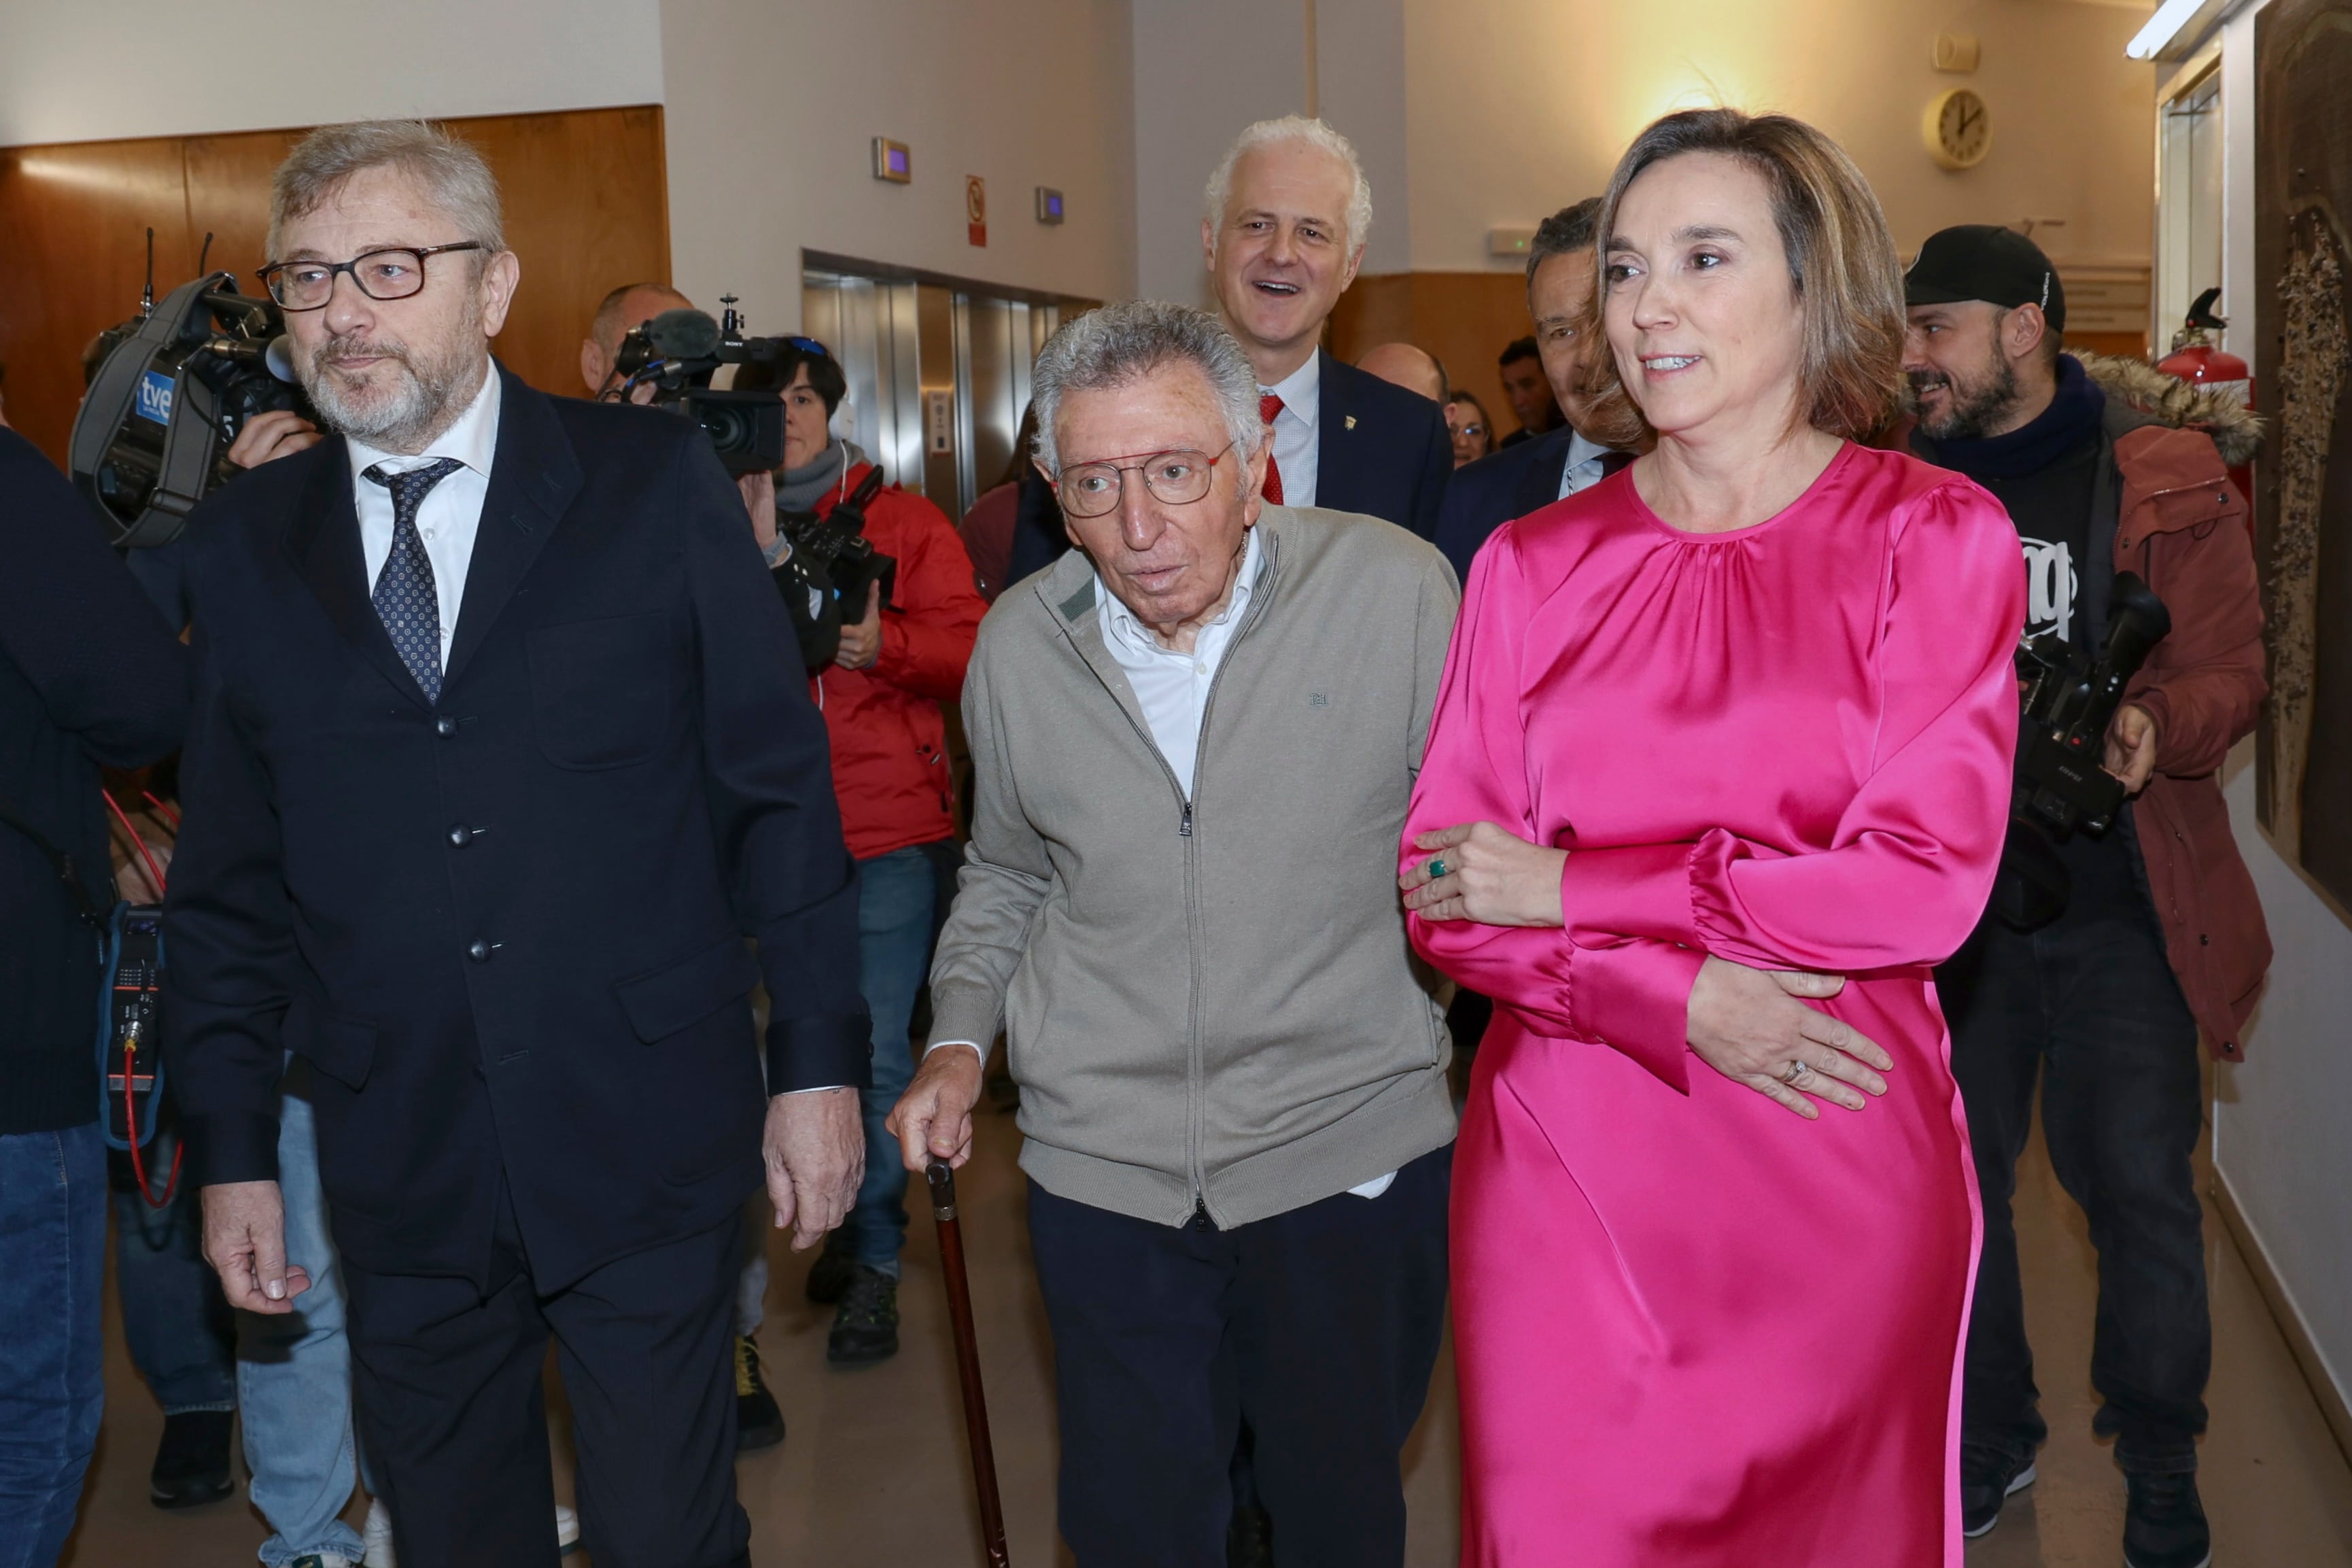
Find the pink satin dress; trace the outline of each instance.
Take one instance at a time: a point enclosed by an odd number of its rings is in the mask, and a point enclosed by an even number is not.
[[[1497,1002],[1476,1062],[1454,1167],[1452,1256],[1464,1448],[1465,1568],[1958,1568],[1958,1365],[1979,1226],[1965,1125],[1929,967],[1958,948],[1985,904],[2003,832],[2018,706],[2011,660],[2025,609],[2014,526],[1970,483],[1902,455],[1847,445],[1796,504],[1756,527],[1711,536],[1676,531],[1640,501],[1630,471],[1499,530],[1473,567],[1408,824],[1411,834],[1481,819],[1567,850],[1561,929],[1411,921],[1412,944],[1440,969]],[[1808,1122],[1710,1067],[1685,1044],[1687,992],[1704,956],[1852,977],[1827,1009],[1877,1040],[1895,1060],[1886,1096]]]

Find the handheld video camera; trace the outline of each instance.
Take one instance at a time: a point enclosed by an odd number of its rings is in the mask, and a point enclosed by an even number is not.
[[[893,599],[898,559],[877,551],[865,534],[865,509],[883,485],[879,466],[873,468],[856,488],[821,517],[816,513],[778,510],[778,528],[791,543],[795,557],[829,580],[845,618],[862,622],[869,583],[880,583],[879,603],[888,604]]]
[[[782,465],[784,446],[783,405],[780,390],[713,390],[710,382],[723,364],[772,366],[789,347],[783,338],[745,338],[735,296],[723,296],[724,321],[691,308],[672,308],[631,329],[623,339],[614,361],[623,399],[636,386],[656,388],[650,405],[665,407],[697,422],[709,434],[730,476],[772,470]]]
[[[226,455],[247,420],[268,410],[291,410],[316,419],[296,380],[281,311],[272,300],[239,296],[234,274],[215,271],[175,288],[159,306],[142,299],[141,315],[108,335],[115,340],[92,381],[74,425],[68,448],[70,477],[100,517],[110,543],[126,549],[162,546],[177,537],[186,515],[205,496],[238,472]]]
[[[2120,571],[2113,581],[2105,643],[2095,661],[2060,636],[2046,634],[2024,640],[2017,652],[2021,710],[2011,820],[1990,905],[1997,915],[2016,930],[2036,930],[2063,914],[2071,894],[2071,877],[2056,848],[2076,831],[2103,834],[2126,800],[2123,782],[2102,766],[2106,734],[2130,681],[2170,628],[2169,612],[2137,574]]]

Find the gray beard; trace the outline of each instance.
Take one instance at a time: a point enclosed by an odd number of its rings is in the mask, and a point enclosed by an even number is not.
[[[380,340],[367,345],[372,351],[385,355],[399,367],[400,378],[394,391],[362,398],[351,395],[323,361],[346,344],[332,339],[313,355],[297,361],[299,378],[323,423],[337,433],[382,450],[407,455],[420,452],[452,424],[469,404],[481,379],[479,361],[461,351],[443,357],[417,353],[397,341]]]
[[[1981,440],[1990,427],[1997,423],[2017,406],[2021,394],[2014,371],[2006,360],[1999,360],[1987,381],[1972,388],[1948,378],[1951,394],[1950,406],[1939,419],[1921,419],[1920,428],[1932,441]]]

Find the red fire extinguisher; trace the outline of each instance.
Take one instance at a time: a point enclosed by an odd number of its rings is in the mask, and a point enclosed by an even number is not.
[[[2173,337],[2170,352],[2155,368],[2184,382],[2236,400],[2250,410],[2255,406],[2253,383],[2248,361],[2212,345],[2210,333],[2229,324],[2211,311],[2221,290],[2214,287],[2199,295],[2189,309],[2183,327]],[[2252,471],[2249,465],[2230,468],[2230,476],[2251,509],[2252,503]]]

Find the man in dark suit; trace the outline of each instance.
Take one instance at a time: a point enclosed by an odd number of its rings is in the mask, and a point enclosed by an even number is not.
[[[1528,265],[1528,292],[1544,373],[1566,421],[1556,428],[1457,469],[1448,486],[1434,540],[1465,581],[1477,549],[1503,522],[1524,516],[1591,486],[1631,461],[1633,455],[1608,448],[1583,433],[1595,423],[1591,376],[1607,347],[1592,313],[1596,292],[1596,231],[1601,203],[1596,196],[1553,214],[1538,227]]]
[[[299,376],[332,434],[222,489],[190,518],[198,694],[181,778],[186,825],[170,887],[167,1037],[205,1214],[205,1250],[236,1306],[293,1312],[308,1280],[286,1262],[274,1160],[278,1080],[289,1051],[312,1068],[320,1162],[343,1272],[362,1430],[404,1562],[555,1567],[551,1482],[538,1384],[551,1336],[562,1358],[578,1434],[582,1522],[605,1568],[714,1568],[748,1562],[749,1521],[734,1499],[731,1330],[740,1207],[761,1179],[803,1247],[840,1220],[860,1179],[868,1025],[856,989],[856,911],[819,719],[807,701],[793,633],[723,472],[694,426],[654,412],[547,399],[488,358],[518,279],[488,170],[465,143],[415,123],[315,131],[277,172],[266,282],[286,308]],[[763,977],[771,1002],[764,1091],[747,998]]]
[[[1270,502],[1374,515],[1432,538],[1453,459],[1441,404],[1343,362],[1318,347],[1327,319],[1360,265],[1371,214],[1370,190],[1352,145],[1318,120],[1289,117],[1253,124],[1238,137],[1210,182],[1202,229],[1203,250],[1223,319],[1251,358],[1275,445],[1265,494]]]

